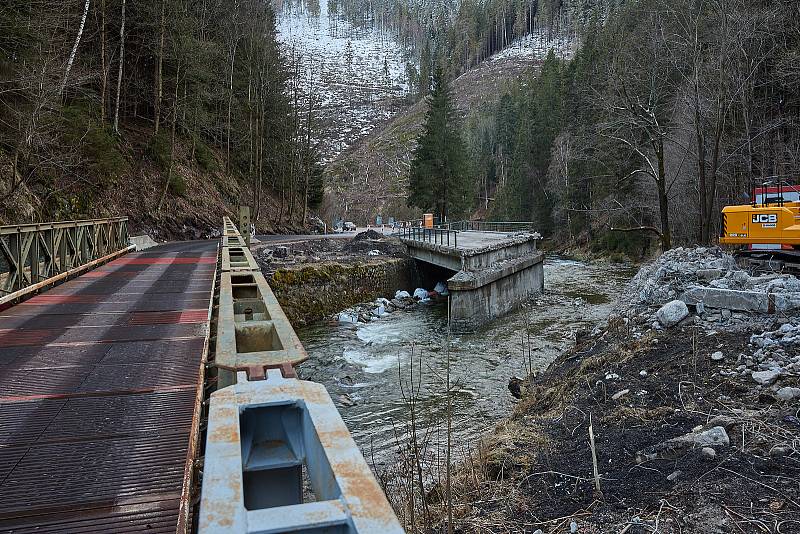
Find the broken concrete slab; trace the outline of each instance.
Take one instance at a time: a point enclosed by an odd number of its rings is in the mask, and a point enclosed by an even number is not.
[[[681,295],[680,300],[687,304],[696,306],[701,303],[705,308],[717,308],[731,310],[767,313],[773,313],[777,311],[787,311],[800,308],[800,295],[790,294],[779,294],[706,287],[694,286],[688,289]]]
[[[730,440],[724,427],[720,426],[716,426],[703,431],[693,432],[660,443],[644,449],[636,453],[636,459],[637,463],[659,459],[672,459],[682,455],[686,450],[700,449],[708,447],[726,447],[730,445]]]

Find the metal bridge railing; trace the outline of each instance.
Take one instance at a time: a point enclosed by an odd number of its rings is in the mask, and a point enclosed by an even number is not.
[[[221,247],[221,270],[216,343],[215,364],[218,369],[218,387],[224,387],[235,383],[237,371],[245,371],[253,377],[264,377],[265,369],[282,367],[286,369],[307,359],[307,354],[263,275],[244,238],[229,218],[225,217]]]
[[[457,248],[458,231],[449,229],[437,228],[412,228],[403,228],[399,230],[397,234],[401,239],[418,241],[441,245],[446,247]]]
[[[82,267],[94,261],[128,248],[127,217],[114,218],[0,226],[0,298],[44,282],[57,276]]]
[[[345,534],[374,533],[401,534],[403,530],[323,385],[297,379],[292,366],[307,359],[306,353],[235,225],[226,216],[220,252],[220,287],[213,361],[217,371],[217,390],[210,396],[198,524],[198,533],[272,533],[301,532],[305,534],[341,533]],[[314,499],[306,499],[310,488]]]
[[[534,223],[527,221],[480,221],[462,220],[440,225],[441,228],[459,231],[471,231],[494,232],[508,233],[517,232],[530,231],[534,230]]]

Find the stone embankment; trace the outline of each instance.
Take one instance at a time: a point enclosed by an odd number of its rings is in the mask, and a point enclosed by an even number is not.
[[[384,237],[372,230],[357,235],[352,239],[318,239],[281,245],[261,244],[254,249],[254,254],[283,309],[294,326],[300,326],[331,318],[350,307],[357,306],[356,319],[360,316],[366,321],[377,306],[376,299],[394,295],[399,289],[411,291],[417,286],[419,278],[414,260],[406,255],[405,246],[397,240]],[[408,306],[411,302],[403,301],[402,307]]]

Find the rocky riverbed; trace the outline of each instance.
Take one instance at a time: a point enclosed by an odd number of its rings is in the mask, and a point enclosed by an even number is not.
[[[427,300],[392,292],[382,295],[388,299],[375,299],[330,315],[328,319],[297,330],[311,358],[298,369],[302,377],[325,384],[361,450],[380,472],[404,456],[403,448],[408,444],[408,428],[411,423],[410,403],[417,405],[414,422],[433,464],[445,436],[443,428],[447,406],[444,380],[448,362],[446,297],[430,293]],[[487,325],[476,332],[450,336],[451,393],[454,434],[460,449],[474,443],[500,420],[510,415],[516,401],[508,391],[509,379],[524,376],[531,369],[542,371],[579,336],[590,331],[612,311],[614,302],[635,271],[629,265],[587,263],[551,256],[545,262],[546,291],[523,308]],[[375,313],[382,304],[385,313]],[[432,282],[427,289],[436,289]]]
[[[753,532],[776,533],[800,532],[800,305],[800,280],[787,274],[755,275],[739,268],[733,258],[718,249],[674,249],[636,274],[605,324],[582,337],[543,373],[532,375],[519,385],[523,397],[510,419],[500,424],[455,472],[454,515],[462,532],[703,533]],[[445,507],[440,496],[429,503],[436,517],[444,516]]]

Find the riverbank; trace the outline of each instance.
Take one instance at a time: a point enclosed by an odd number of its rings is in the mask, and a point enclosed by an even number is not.
[[[773,314],[707,306],[662,305],[684,295],[694,287],[733,292],[770,295],[774,302],[794,302],[800,283],[790,276],[751,277],[717,249],[671,252],[635,276],[606,326],[580,336],[573,347],[561,354],[543,373],[530,375],[522,384],[522,398],[513,413],[468,454],[454,475],[453,516],[459,532],[526,532],[645,533],[800,532],[800,315],[790,307]],[[440,529],[446,528],[446,498],[438,485],[428,503]]]

